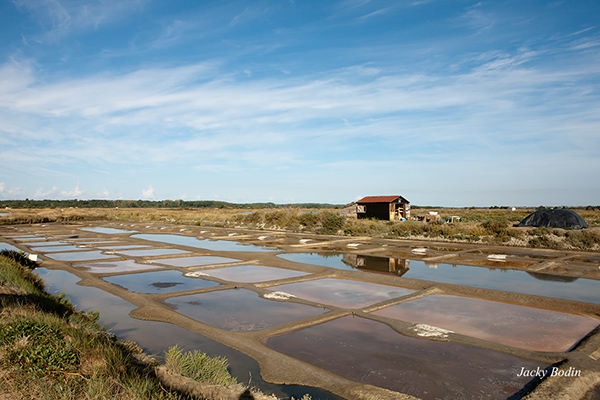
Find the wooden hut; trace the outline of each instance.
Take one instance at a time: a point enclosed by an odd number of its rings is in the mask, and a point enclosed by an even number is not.
[[[367,196],[356,202],[356,208],[357,218],[362,219],[367,219],[372,218],[384,220],[391,220],[410,219],[410,202],[401,196]]]

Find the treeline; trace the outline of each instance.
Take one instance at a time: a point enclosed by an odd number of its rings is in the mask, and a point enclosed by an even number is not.
[[[160,201],[140,200],[105,200],[101,199],[91,200],[36,200],[27,199],[23,200],[0,200],[0,208],[71,208],[166,208],[183,208],[181,209],[210,208],[261,209],[298,208],[330,209],[342,207],[339,205],[320,203],[275,204],[271,202],[263,203],[231,203],[222,201],[210,200],[198,200],[194,201],[176,200],[164,200]]]

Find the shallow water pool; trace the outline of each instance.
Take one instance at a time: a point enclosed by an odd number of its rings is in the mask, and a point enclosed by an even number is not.
[[[138,231],[132,231],[119,229],[102,227],[97,227],[95,228],[82,228],[79,230],[98,233],[107,234],[117,234],[130,233],[134,233]]]
[[[251,252],[277,250],[253,244],[247,244],[234,241],[222,240],[198,239],[194,237],[171,234],[136,234],[131,237],[134,238],[179,245],[193,247],[215,251],[238,251]]]
[[[405,269],[399,269],[401,277],[426,280],[443,283],[447,283],[536,295],[600,304],[600,281],[581,278],[574,278],[550,280],[552,275],[529,272],[520,270],[462,265],[453,265],[444,263],[428,264],[419,260],[410,260]],[[349,270],[358,270],[344,262],[344,253],[331,253],[326,255],[321,253],[289,253],[277,256],[292,261],[324,266],[332,268]],[[359,270],[369,272],[382,272],[376,269],[369,270],[362,266]],[[377,257],[382,259],[383,264],[390,264],[389,257]]]
[[[197,270],[204,274],[224,280],[234,282],[240,282],[251,283],[276,280],[301,276],[307,275],[311,273],[280,268],[255,265],[243,265],[239,266],[235,266],[215,269]]]
[[[516,357],[457,343],[433,341],[403,336],[385,324],[359,317],[348,316],[283,335],[266,339],[266,345],[270,348],[350,379],[427,399],[506,399],[526,385],[531,378],[517,376],[523,367],[527,369],[546,368],[544,364]]]
[[[329,310],[296,303],[274,301],[262,298],[255,292],[244,289],[231,289],[220,291],[169,298],[165,302],[173,306],[177,312],[217,328],[232,331],[250,331],[262,329],[323,314]]]
[[[537,351],[565,352],[592,330],[600,324],[600,319],[550,310],[467,297],[448,295],[430,295],[375,311],[373,314],[415,323],[424,323],[473,337],[520,348]]]
[[[311,281],[294,283],[269,287],[269,290],[276,291],[280,291],[291,294],[302,299],[343,308],[362,308],[380,302],[414,293],[413,290],[398,287],[345,279],[324,278]]]
[[[102,278],[107,282],[121,286],[130,291],[147,294],[168,293],[197,289],[204,289],[221,285],[215,282],[202,279],[188,278],[178,271],[168,270],[166,271],[146,272],[133,274],[108,277]]]

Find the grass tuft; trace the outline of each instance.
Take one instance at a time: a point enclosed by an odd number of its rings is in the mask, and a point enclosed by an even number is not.
[[[232,385],[237,383],[236,379],[231,376],[228,369],[228,361],[222,357],[211,357],[199,351],[187,352],[184,353],[178,346],[173,346],[166,352],[166,366],[174,372],[191,378],[199,382],[225,386]]]

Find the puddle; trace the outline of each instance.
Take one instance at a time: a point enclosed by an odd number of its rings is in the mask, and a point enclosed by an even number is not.
[[[217,328],[232,331],[240,332],[258,330],[323,314],[327,312],[327,310],[297,303],[273,301],[261,298],[257,293],[244,289],[232,289],[221,291],[169,298],[166,303],[173,306],[177,312]]]
[[[168,271],[163,271],[139,273],[127,275],[123,275],[103,278],[107,282],[118,285],[130,291],[134,292],[147,294],[166,293],[176,292],[197,289],[204,289],[221,285],[215,282],[199,279],[190,278],[183,276],[181,272],[170,270]]]
[[[454,265],[442,263],[428,263],[418,260],[410,260],[407,271],[402,271],[402,277],[483,288],[510,291],[519,293],[544,296],[600,304],[600,281],[581,278],[565,278],[558,276],[554,279],[552,275],[535,273],[526,271],[478,266]],[[326,255],[319,253],[289,253],[277,256],[292,261],[324,266],[339,269],[355,269],[344,263],[344,255],[340,253],[333,253]],[[359,270],[368,271],[366,265]]]
[[[133,250],[123,250],[116,252],[119,254],[135,257],[152,256],[170,255],[183,254],[188,254],[191,252],[187,251],[178,249],[158,248],[160,249]]]
[[[121,339],[134,341],[148,353],[156,356],[164,362],[164,354],[170,347],[177,345],[185,351],[199,350],[212,357],[222,356],[227,358],[230,372],[240,382],[247,383],[250,379],[253,386],[267,393],[273,393],[281,397],[288,397],[293,396],[299,400],[306,393],[313,395],[313,399],[320,399],[343,400],[338,397],[330,394],[323,390],[307,387],[292,385],[275,385],[262,380],[257,362],[244,354],[215,341],[198,334],[177,326],[161,322],[137,320],[129,317],[129,313],[136,307],[130,303],[97,288],[75,285],[80,280],[76,276],[64,271],[37,268],[34,272],[43,279],[49,292],[55,293],[66,292],[69,299],[75,304],[78,309],[87,311],[92,310],[100,312],[100,324],[106,324],[109,330]]]
[[[505,399],[518,391],[529,381],[529,377],[518,376],[523,367],[527,370],[543,369],[547,366],[536,362],[457,343],[433,341],[406,337],[383,324],[363,318],[349,316],[284,335],[270,338],[265,342],[268,347],[352,380],[381,387],[426,399]]]
[[[158,265],[148,264],[141,264],[137,263],[133,260],[126,260],[122,261],[103,262],[84,264],[77,265],[77,267],[82,267],[86,268],[89,272],[94,273],[110,273],[133,272],[151,269],[162,268]]]
[[[248,283],[268,281],[307,275],[310,273],[273,267],[252,265],[242,265],[223,268],[204,270],[200,272],[207,275],[228,281]]]
[[[448,295],[430,295],[373,312],[373,314],[415,323],[422,323],[446,329],[469,336],[502,344],[535,351],[563,352],[568,350],[593,329],[600,324],[600,320],[594,318],[555,311],[473,298]]]
[[[112,255],[103,254],[101,251],[77,251],[79,252],[61,253],[52,253],[45,255],[49,258],[60,261],[71,261],[75,262],[80,261],[87,261],[96,260],[116,258]]]
[[[150,260],[147,262],[159,263],[172,266],[179,267],[184,267],[203,266],[215,264],[222,264],[227,263],[240,262],[241,260],[223,257],[215,256],[195,256],[191,257],[186,257],[163,259],[158,259]]]
[[[250,252],[276,250],[273,249],[257,245],[235,242],[236,241],[221,240],[199,239],[194,237],[171,234],[138,234],[131,236],[134,238],[185,246],[193,247],[215,251],[241,251]]]
[[[115,234],[130,233],[134,233],[138,231],[136,231],[124,230],[112,228],[98,227],[94,228],[80,228],[80,230],[98,233],[107,234]]]
[[[311,281],[274,286],[269,288],[269,290],[285,292],[300,298],[322,304],[345,308],[361,308],[390,299],[407,295],[415,292],[412,290],[391,286],[353,280],[328,278]]]

